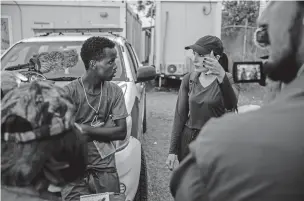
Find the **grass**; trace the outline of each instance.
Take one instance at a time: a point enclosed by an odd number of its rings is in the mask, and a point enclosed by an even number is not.
[[[266,88],[261,86],[258,84],[242,84],[241,86],[241,90],[239,96],[239,100],[238,105],[240,106],[244,105],[253,104],[262,106],[263,105],[263,101],[266,94]]]

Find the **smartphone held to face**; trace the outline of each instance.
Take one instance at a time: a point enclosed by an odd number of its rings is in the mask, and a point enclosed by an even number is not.
[[[238,83],[261,83],[264,79],[265,81],[265,76],[263,70],[263,63],[261,62],[234,62],[233,67],[233,77],[235,82]]]

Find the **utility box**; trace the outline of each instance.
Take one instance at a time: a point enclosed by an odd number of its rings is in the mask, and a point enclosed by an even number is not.
[[[166,78],[177,79],[182,79],[184,75],[191,71],[193,67],[192,62],[186,55],[185,47],[192,44],[201,37],[208,35],[213,35],[221,38],[221,28],[222,6],[221,1],[176,1],[162,0],[160,1],[156,1],[156,6],[155,29],[151,29],[153,34],[155,42],[151,43],[155,46],[151,48],[153,51],[150,57],[150,65],[155,65],[158,76]]]

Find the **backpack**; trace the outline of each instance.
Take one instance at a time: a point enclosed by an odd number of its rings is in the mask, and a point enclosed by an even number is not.
[[[190,74],[188,82],[189,90],[188,95],[189,95],[193,88],[193,84],[196,83],[198,76],[199,78],[200,73],[196,72],[190,72]],[[226,113],[232,112],[237,113],[238,113],[238,111],[237,104],[233,109],[229,110],[225,108],[226,109]]]

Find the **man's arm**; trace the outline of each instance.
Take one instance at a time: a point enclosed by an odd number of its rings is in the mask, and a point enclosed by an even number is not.
[[[126,136],[127,132],[127,129],[126,118],[124,118],[120,119],[114,120],[115,124],[115,126],[111,127],[103,126],[105,127],[93,127],[86,125],[81,125],[83,132],[88,135],[88,136],[94,140],[101,141],[107,141],[124,140]]]

